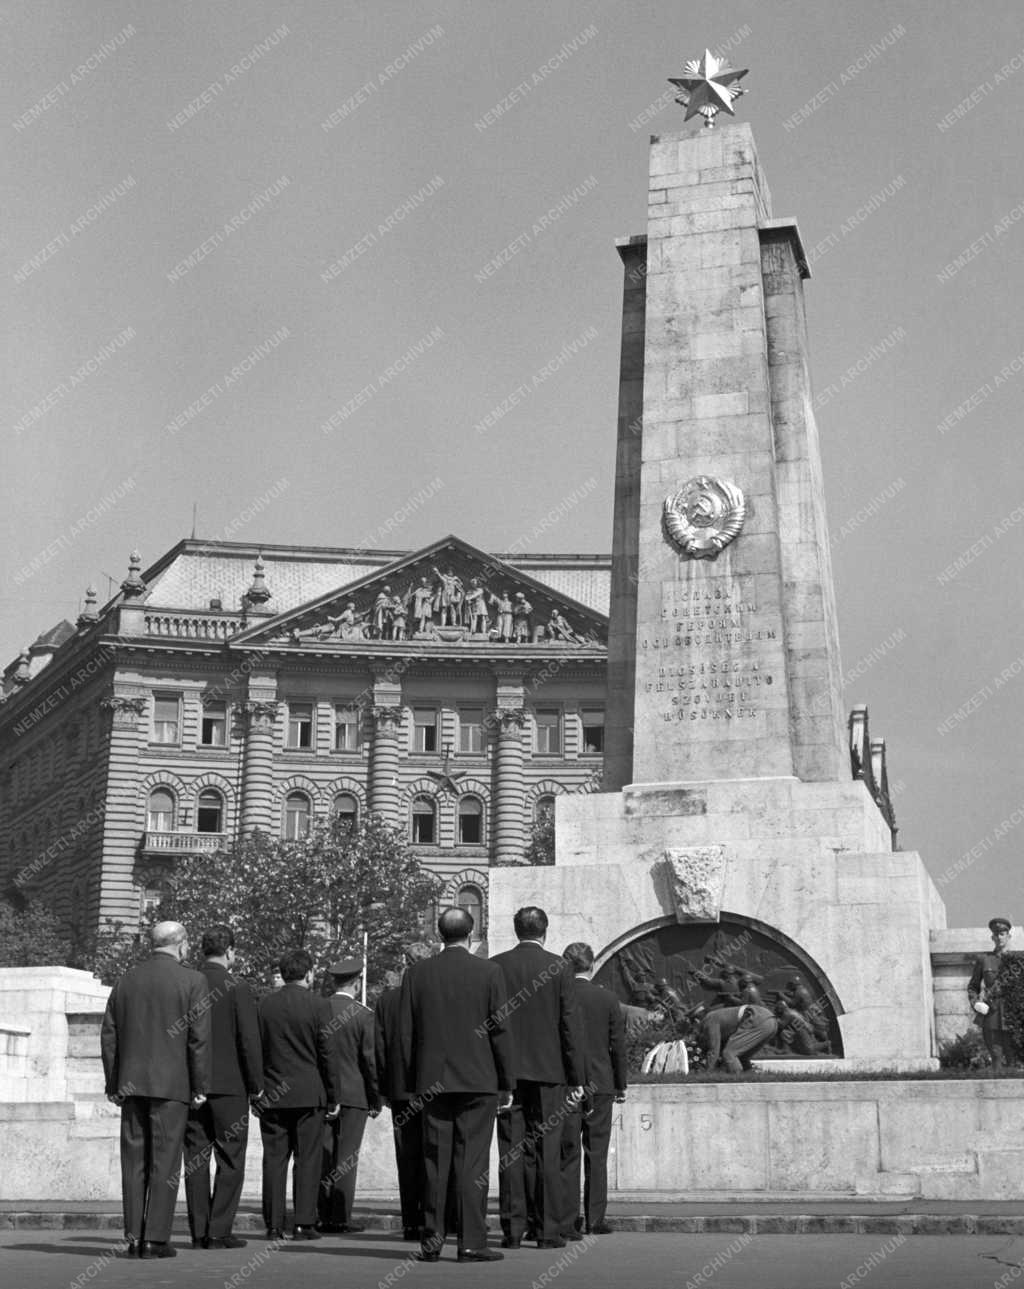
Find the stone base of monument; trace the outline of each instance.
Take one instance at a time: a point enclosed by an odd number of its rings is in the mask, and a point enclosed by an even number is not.
[[[557,802],[557,856],[555,866],[492,869],[488,934],[492,954],[513,944],[512,915],[521,905],[538,904],[549,914],[548,948],[558,952],[573,940],[587,941],[597,955],[598,979],[628,1002],[639,1002],[637,991],[655,979],[688,1004],[711,1000],[714,993],[696,980],[702,950],[712,976],[729,967],[757,976],[767,1006],[797,979],[831,1039],[825,1054],[856,1070],[934,1069],[936,1052],[930,949],[931,931],[945,926],[945,908],[917,853],[892,851],[890,831],[862,781],[807,783],[792,777],[628,786],[619,793],[562,796]]]

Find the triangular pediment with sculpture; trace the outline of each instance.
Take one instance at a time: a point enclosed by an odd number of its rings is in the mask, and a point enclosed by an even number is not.
[[[456,537],[449,537],[235,637],[234,644],[272,643],[299,646],[360,646],[414,642],[424,645],[502,646],[517,650],[526,647],[566,650],[604,650],[607,640],[607,618]]]

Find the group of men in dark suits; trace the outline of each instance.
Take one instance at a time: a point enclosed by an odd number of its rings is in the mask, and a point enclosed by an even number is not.
[[[107,1096],[122,1108],[121,1149],[126,1256],[174,1257],[169,1239],[182,1160],[193,1248],[238,1248],[246,1243],[231,1232],[243,1182],[250,1106],[259,1115],[263,1145],[263,1217],[269,1239],[284,1238],[287,1167],[293,1162],[294,1240],[362,1230],[351,1214],[364,1125],[386,1099],[391,1109],[405,1238],[420,1241],[420,1259],[437,1262],[447,1234],[455,1233],[459,1261],[486,1262],[504,1257],[486,1244],[489,1150],[497,1118],[502,1246],[518,1249],[525,1238],[555,1249],[587,1232],[604,1233],[607,1157],[613,1102],[626,1094],[625,1040],[618,1000],[589,982],[594,955],[584,943],[571,944],[562,959],[544,949],[547,916],[532,906],[516,913],[517,947],[488,961],[470,953],[474,923],[466,909],[447,908],[438,919],[443,952],[414,962],[381,996],[376,1016],[356,1000],[363,967],[353,958],[329,968],[336,990],[329,999],[313,993],[313,963],[302,949],[285,954],[278,965],[285,984],[264,997],[258,1009],[246,983],[231,974],[235,947],[230,927],[215,926],[203,936],[201,972],[185,967],[188,939],[179,923],[159,923],[153,930],[153,955],[116,982],[101,1029]],[[580,1160],[585,1172],[584,1207],[580,1213]],[[210,1159],[218,1164],[211,1190]]]
[[[422,1106],[423,1202],[420,1260],[437,1262],[447,1234],[455,1227],[458,1261],[493,1262],[505,1255],[485,1245],[490,1142],[497,1118],[499,1152],[499,1207],[503,1249],[519,1249],[524,1239],[535,1240],[538,1248],[559,1248],[587,1232],[608,1232],[604,1219],[607,1152],[613,1100],[624,1098],[626,1082],[625,1038],[617,1000],[588,982],[594,954],[580,943],[562,959],[544,949],[548,921],[542,909],[527,906],[514,915],[517,947],[488,961],[470,954],[474,920],[464,908],[446,909],[437,923],[444,951],[407,969],[398,1002],[398,1032],[405,1087]],[[579,1212],[580,1139],[588,1172],[584,1215]]]
[[[126,1245],[123,1257],[164,1258],[176,1255],[169,1239],[183,1157],[188,1216],[193,1248],[240,1248],[246,1243],[231,1232],[243,1184],[250,1108],[259,1116],[263,1146],[263,1214],[269,1238],[284,1238],[287,1168],[293,1159],[294,1239],[318,1239],[317,1214],[325,1230],[362,1229],[349,1222],[359,1149],[367,1114],[379,1112],[373,1053],[372,1013],[354,1000],[352,985],[361,978],[361,965],[352,959],[331,969],[340,991],[330,1001],[312,992],[313,964],[304,950],[285,954],[279,965],[284,982],[257,1006],[247,983],[231,974],[235,953],[231,928],[217,925],[203,935],[201,971],[184,967],[189,941],[181,924],[166,922],[152,928],[153,954],[114,984],[100,1034],[108,1098],[122,1109],[121,1156]],[[211,1189],[210,1162],[216,1159],[216,1175]]]

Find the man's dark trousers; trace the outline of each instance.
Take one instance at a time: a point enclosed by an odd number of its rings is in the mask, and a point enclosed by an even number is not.
[[[404,1230],[420,1229],[423,1225],[423,1207],[425,1183],[423,1160],[423,1136],[422,1101],[414,1099],[396,1099],[391,1102],[392,1126],[399,1186],[402,1224]]]
[[[543,1214],[543,1229],[535,1230],[537,1239],[553,1240],[558,1238],[564,1209],[561,1178],[561,1140],[567,1090],[565,1084],[548,1084],[519,1079],[511,1109],[498,1117],[499,1175],[499,1201],[503,1234],[513,1241],[523,1239],[529,1220]],[[534,1158],[532,1168],[527,1157],[531,1151]]]
[[[121,1112],[121,1164],[125,1230],[133,1239],[164,1243],[169,1242],[175,1210],[188,1106],[180,1101],[129,1095],[123,1102]]]
[[[435,1238],[441,1243],[447,1226],[446,1216],[450,1179],[457,1179],[454,1196],[456,1229],[460,1235],[459,1248],[479,1250],[487,1244],[486,1212],[489,1177],[489,1153],[497,1107],[497,1096],[493,1094],[447,1093],[437,1096],[424,1105],[422,1112],[423,1133],[422,1144],[425,1185],[422,1243],[427,1248]]]
[[[219,1239],[230,1235],[243,1184],[248,1136],[249,1105],[246,1095],[211,1095],[202,1106],[190,1109],[185,1134],[185,1189],[192,1240],[206,1236]],[[216,1160],[216,1172],[211,1196],[209,1167],[211,1156]]]
[[[296,1225],[313,1226],[316,1221],[317,1196],[321,1171],[321,1142],[324,1119],[323,1107],[301,1107],[289,1109],[266,1109],[261,1116],[261,1130],[263,1145],[263,1219],[268,1230],[283,1230],[286,1207],[286,1187],[289,1156],[294,1156],[293,1177],[293,1200]]]
[[[319,1221],[325,1224],[348,1226],[352,1221],[359,1154],[369,1111],[357,1107],[342,1105],[339,1117],[326,1123],[324,1128],[320,1183],[317,1202]]]

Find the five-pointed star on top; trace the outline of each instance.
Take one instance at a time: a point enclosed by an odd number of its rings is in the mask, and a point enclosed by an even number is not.
[[[745,92],[735,84],[746,74],[748,69],[736,70],[728,67],[707,49],[701,60],[690,60],[683,69],[688,74],[681,78],[668,78],[681,91],[676,100],[688,108],[684,121],[699,113],[705,116],[707,125],[711,126],[718,111],[723,110],[734,115],[731,101]]]

